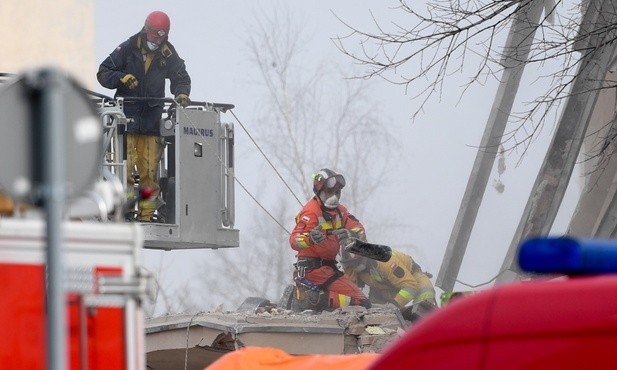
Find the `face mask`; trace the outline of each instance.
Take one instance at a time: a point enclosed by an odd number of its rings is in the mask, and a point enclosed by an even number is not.
[[[154,43],[153,42],[147,41],[147,46],[150,51],[154,51],[158,49],[159,47],[160,46]]]
[[[337,195],[332,195],[324,201],[324,206],[327,208],[332,209],[336,208],[339,204],[339,199]]]

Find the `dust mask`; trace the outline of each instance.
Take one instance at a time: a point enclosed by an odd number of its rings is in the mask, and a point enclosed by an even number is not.
[[[158,49],[159,47],[160,46],[155,43],[150,41],[147,41],[147,46],[150,51],[154,51]]]
[[[331,196],[324,201],[324,205],[326,208],[333,209],[339,206],[339,199],[337,195],[335,194]]]

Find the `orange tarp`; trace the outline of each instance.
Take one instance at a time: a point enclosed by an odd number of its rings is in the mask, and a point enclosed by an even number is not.
[[[246,347],[233,352],[228,353],[206,368],[208,370],[240,370],[244,369],[251,370],[309,370],[321,369],[344,370],[355,370],[366,369],[371,362],[378,358],[379,354],[371,353],[348,355],[309,355],[293,356],[279,349],[266,347]]]

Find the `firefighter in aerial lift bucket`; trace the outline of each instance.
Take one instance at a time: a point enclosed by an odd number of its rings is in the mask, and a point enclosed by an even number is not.
[[[360,287],[369,286],[369,299],[376,304],[392,303],[401,309],[402,316],[411,322],[437,307],[436,303],[434,286],[430,280],[431,275],[425,271],[408,255],[387,246],[366,243],[350,238],[341,244],[341,264],[347,277]]]
[[[370,302],[363,292],[338,269],[336,258],[339,252],[340,241],[352,235],[361,239],[365,239],[365,231],[363,226],[357,218],[350,214],[345,206],[339,203],[341,191],[345,185],[345,180],[343,176],[325,167],[313,175],[313,191],[315,195],[303,208],[296,217],[296,225],[290,236],[291,248],[297,252],[297,261],[294,265],[294,280],[296,285],[294,302],[297,306],[292,308],[300,311],[309,309],[317,311],[328,310],[349,305],[358,305],[370,308]]]
[[[165,144],[160,134],[159,123],[164,110],[165,84],[166,79],[170,79],[170,90],[179,106],[186,107],[190,104],[189,96],[191,88],[191,81],[184,62],[168,39],[170,19],[163,11],[154,11],[149,14],[142,29],[118,46],[101,64],[97,73],[97,79],[103,87],[116,90],[115,97],[125,97],[124,112],[129,121],[127,125],[127,178],[128,198],[132,200],[135,181],[133,169],[137,169],[140,187],[151,187],[153,197],[139,201],[136,219],[141,222],[160,221],[155,214],[157,207],[162,201],[158,199],[160,192],[158,181],[158,166]],[[155,100],[145,100],[131,101],[130,97],[137,98],[155,98]]]

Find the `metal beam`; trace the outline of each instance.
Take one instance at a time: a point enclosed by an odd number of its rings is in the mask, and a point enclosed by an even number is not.
[[[571,90],[570,96],[563,111],[556,131],[536,180],[524,211],[501,268],[501,272],[510,271],[520,275],[520,270],[515,260],[516,253],[521,242],[528,237],[545,235],[549,233],[560,206],[575,165],[598,95],[606,76],[616,45],[608,43],[614,38],[614,29],[606,26],[617,23],[617,17],[612,0],[597,0],[591,2],[587,12],[599,12],[593,33],[586,36],[590,38],[588,45],[595,46],[586,50],[579,63],[579,69]],[[497,279],[497,283],[506,281],[503,276]]]
[[[600,210],[600,216],[598,219],[597,223],[594,227],[593,233],[593,237],[598,238],[608,239],[613,237],[617,228],[617,201],[616,192],[617,190],[615,185],[612,185],[609,191],[610,195],[606,198],[606,202]]]
[[[436,285],[446,291],[452,291],[458,274],[477,215],[491,172],[495,159],[513,104],[520,82],[542,11],[544,5],[544,1],[523,1],[519,7],[506,42],[501,62],[504,68],[500,82],[488,120],[467,185],[436,281]]]
[[[582,149],[585,153],[585,146],[587,149],[585,155],[586,160],[582,163],[582,169],[586,172],[584,189],[582,191],[566,232],[570,236],[587,238],[594,237],[601,237],[597,230],[605,228],[599,224],[605,223],[604,219],[610,212],[609,205],[614,197],[617,184],[617,159],[616,152],[617,119],[615,102],[616,94],[612,89],[600,92]],[[617,81],[613,80],[605,83],[614,85]],[[608,119],[609,114],[613,116],[612,120]]]

